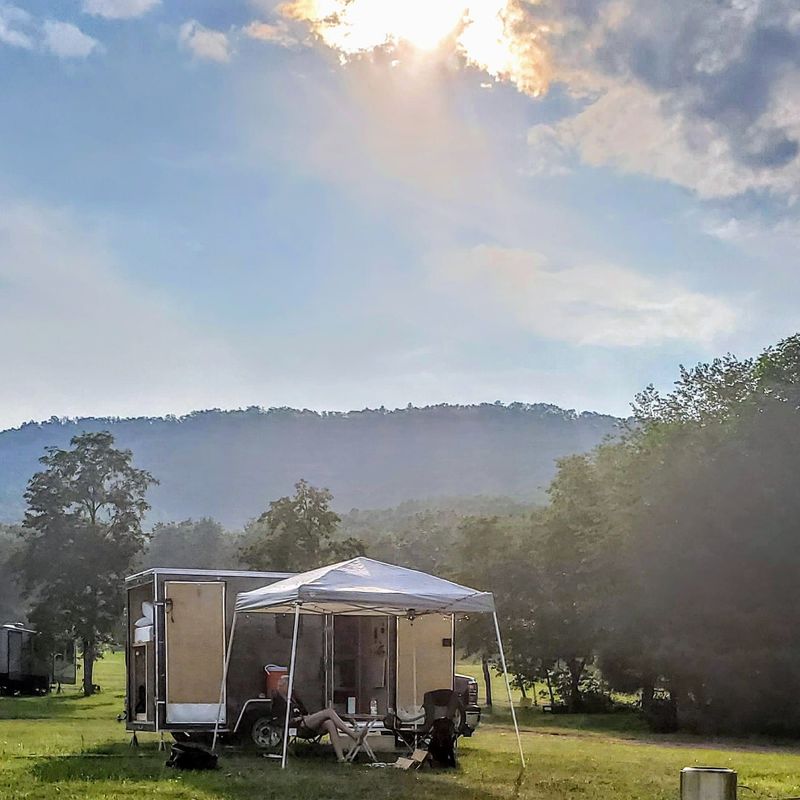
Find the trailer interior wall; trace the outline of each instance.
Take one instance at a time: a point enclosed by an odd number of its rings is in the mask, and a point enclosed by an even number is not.
[[[136,622],[143,616],[146,604],[152,605],[154,601],[154,580],[149,580],[140,585],[129,587],[127,597],[127,624],[128,628],[127,669],[127,699],[128,703],[127,720],[139,723],[138,728],[155,729],[155,720],[156,686],[155,681],[155,655],[156,639],[153,626],[148,630],[142,629],[137,636]]]
[[[332,666],[331,686],[328,690],[328,699],[339,713],[369,714],[372,701],[377,704],[378,712],[384,715],[394,704],[394,665],[390,654],[394,652],[395,621],[385,616],[347,615],[328,616],[330,631],[329,662]]]

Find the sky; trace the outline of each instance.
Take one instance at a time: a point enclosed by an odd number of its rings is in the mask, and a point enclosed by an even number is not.
[[[800,329],[797,252],[800,241],[800,10],[793,0],[289,0],[0,0],[0,428],[55,416],[182,414],[194,409],[287,406],[322,409],[484,402],[542,402],[624,415],[634,394],[650,383],[668,389],[679,367],[731,352],[746,357]]]

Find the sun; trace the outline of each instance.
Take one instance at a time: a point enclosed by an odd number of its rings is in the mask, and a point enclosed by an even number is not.
[[[454,48],[467,64],[483,71],[497,80],[510,80],[523,92],[538,95],[546,85],[545,54],[538,41],[536,27],[526,23],[516,0],[290,0],[280,8],[285,16],[308,23],[314,32],[326,45],[339,52],[343,60],[381,48],[394,48],[404,44],[424,53],[436,51],[446,45]]]
[[[285,5],[282,10],[289,16],[307,21],[327,45],[347,55],[362,53],[383,46],[395,45],[404,42],[420,50],[433,50],[458,28],[464,12],[464,0],[296,0]]]

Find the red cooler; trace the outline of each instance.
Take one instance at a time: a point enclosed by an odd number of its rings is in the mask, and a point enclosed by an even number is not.
[[[268,664],[264,668],[266,676],[266,694],[267,698],[271,698],[277,691],[278,683],[282,677],[288,675],[288,668],[272,664]]]

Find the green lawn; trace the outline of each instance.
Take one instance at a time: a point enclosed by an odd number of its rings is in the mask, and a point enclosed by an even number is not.
[[[113,719],[122,709],[122,660],[119,654],[106,657],[97,667],[96,679],[105,690],[87,701],[73,687],[60,696],[0,699],[0,798],[80,798],[84,800],[123,798],[164,798],[238,800],[261,798],[337,800],[364,796],[381,800],[417,800],[435,795],[440,800],[519,798],[523,800],[676,798],[680,767],[697,764],[727,766],[739,770],[740,781],[763,795],[777,797],[800,794],[800,756],[788,749],[726,745],[705,746],[689,739],[649,739],[629,715],[609,715],[603,718],[547,717],[534,710],[522,712],[524,746],[530,766],[521,776],[516,759],[516,744],[504,710],[499,709],[474,738],[462,741],[460,770],[453,772],[407,774],[358,766],[341,767],[325,756],[296,758],[284,773],[274,761],[226,752],[216,773],[176,773],[164,767],[165,753],[158,752],[156,738],[143,736],[139,750],[130,749],[124,726]],[[626,720],[627,727],[613,721]]]

